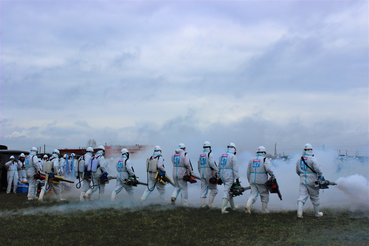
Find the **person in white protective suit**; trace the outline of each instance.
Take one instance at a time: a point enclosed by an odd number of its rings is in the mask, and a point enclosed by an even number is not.
[[[162,151],[160,147],[161,146],[155,146],[153,155],[149,158],[147,160],[147,172],[148,178],[147,176],[148,184],[147,188],[144,192],[141,198],[141,202],[144,202],[156,187],[158,191],[163,202],[165,202],[165,185],[158,181],[155,177],[157,173],[158,172],[162,172],[164,176],[166,171],[164,165],[164,160],[162,156]]]
[[[315,182],[319,177],[323,177],[323,174],[317,161],[312,152],[312,148],[311,144],[307,143],[304,147],[303,155],[296,163],[296,173],[300,176],[299,191],[299,195],[297,203],[297,214],[298,218],[303,218],[303,206],[306,202],[309,196],[312,203],[314,207],[315,215],[317,217],[322,217],[323,213],[319,211],[319,207],[320,203],[319,198],[319,187],[315,187]]]
[[[14,156],[10,156],[10,162],[9,160],[6,164],[5,162],[5,166],[7,170],[7,178],[8,184],[6,192],[8,194],[10,193],[12,184],[13,184],[13,191],[15,195],[17,193],[18,179],[18,171],[21,167],[20,163],[17,161],[15,161],[15,157]]]
[[[187,206],[188,206],[188,186],[187,182],[182,178],[186,175],[190,176],[194,174],[192,166],[189,157],[189,156],[186,151],[185,153],[186,148],[184,144],[180,143],[178,147],[175,151],[175,153],[172,157],[173,171],[173,181],[175,185],[175,188],[172,194],[171,199],[172,204],[174,204],[177,199],[178,195],[181,194],[181,199],[182,205]]]
[[[20,168],[18,170],[18,183],[26,183],[28,182],[26,178],[26,172],[25,161],[25,157],[26,157],[24,153],[21,153],[19,157],[18,163],[20,164]]]
[[[131,201],[133,201],[133,197],[134,193],[133,191],[133,187],[130,185],[125,184],[127,180],[131,178],[136,179],[135,173],[130,160],[129,159],[129,151],[125,148],[124,147],[121,151],[122,156],[121,157],[118,161],[116,165],[117,173],[118,171],[115,189],[113,191],[111,197],[111,201],[115,201],[116,194],[117,194],[124,188],[126,191],[130,196]]]
[[[47,176],[48,174],[50,178],[51,177],[55,175],[61,175],[58,173],[59,167],[59,157],[60,153],[58,149],[54,149],[52,155],[49,160],[45,160],[43,164],[45,168],[43,170]],[[42,201],[43,199],[44,194],[48,192],[52,186],[54,192],[55,192],[57,199],[61,201],[66,200],[61,197],[61,192],[62,192],[60,184],[49,182],[47,184],[45,180],[45,184],[42,188],[39,197],[39,201]],[[51,166],[50,170],[46,170],[48,165],[47,162],[49,161],[51,162]]]
[[[89,190],[90,186],[92,180],[91,179],[92,174],[88,171],[87,170],[88,164],[93,155],[94,151],[95,150],[91,147],[88,147],[87,146],[85,155],[81,156],[78,160],[78,167],[81,163],[81,165],[84,165],[84,173],[81,172],[77,174],[77,179],[82,179],[82,184],[80,197],[80,201],[84,201],[84,197],[85,193]]]
[[[106,173],[106,177],[107,176],[106,163],[104,156],[105,152],[105,147],[101,145],[99,145],[97,149],[99,149],[98,150],[94,157],[91,158],[89,162],[88,166],[91,165],[92,185],[87,192],[82,196],[86,199],[89,199],[92,194],[99,189],[99,199],[102,200],[104,194],[105,188],[105,184],[100,181],[101,176]],[[93,168],[96,167],[96,169]]]
[[[28,200],[38,199],[36,195],[37,191],[36,187],[37,185],[37,181],[34,176],[36,174],[40,172],[39,165],[39,160],[37,156],[37,149],[36,147],[32,147],[30,153],[26,158],[25,162],[27,177],[29,181],[28,196],[27,194]]]
[[[257,155],[252,159],[248,163],[247,174],[247,178],[251,188],[250,197],[249,197],[245,207],[246,212],[251,213],[251,205],[255,202],[260,194],[262,205],[262,211],[265,213],[269,213],[267,207],[269,200],[269,192],[265,183],[268,181],[268,173],[274,179],[274,174],[271,168],[270,161],[266,157],[266,150],[264,146],[259,146],[256,153]]]
[[[209,207],[215,207],[213,204],[214,199],[218,192],[217,185],[218,184],[213,184],[209,182],[209,179],[213,177],[216,178],[217,176],[218,168],[215,161],[211,150],[211,146],[210,142],[206,141],[203,145],[203,153],[201,154],[200,155],[198,163],[198,170],[200,174],[201,180],[201,193],[200,197],[201,201],[201,205],[202,207],[206,207],[206,198],[209,190],[210,188],[209,201]]]
[[[235,179],[238,185],[240,185],[239,181],[238,160],[236,156],[236,145],[231,142],[227,147],[227,152],[220,157],[219,159],[218,176],[222,181],[224,185],[224,189],[222,206],[221,213],[224,214],[229,212],[226,210],[228,202],[229,201],[232,210],[236,209],[232,195],[228,194],[233,184]]]

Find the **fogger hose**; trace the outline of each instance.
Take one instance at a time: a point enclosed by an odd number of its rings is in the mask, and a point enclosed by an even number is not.
[[[78,178],[78,182],[76,184],[76,188],[79,189],[81,188],[81,184],[83,180],[82,181],[80,175]]]
[[[157,178],[151,190],[149,187],[149,172],[147,172],[147,187],[150,193],[151,192],[155,189],[155,188],[158,181]]]

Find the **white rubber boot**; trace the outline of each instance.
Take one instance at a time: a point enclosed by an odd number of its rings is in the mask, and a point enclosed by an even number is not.
[[[90,194],[92,193],[92,189],[89,189],[83,196],[83,198],[88,199],[90,198]]]
[[[99,194],[99,200],[103,200],[103,198],[104,194],[102,193],[103,194]]]
[[[39,201],[43,201],[43,197],[45,193],[45,189],[43,188],[42,188],[38,199]]]
[[[147,196],[145,191],[141,198],[141,200],[140,198],[141,204],[145,201]]]
[[[317,205],[314,205],[315,217],[322,217],[323,216],[323,212],[319,212],[319,205],[315,206]]]
[[[268,203],[266,202],[262,202],[262,212],[265,213],[270,213],[267,209],[267,207]]]
[[[187,207],[189,206],[188,201],[188,199],[182,199],[182,206]]]
[[[302,219],[303,217],[303,204],[300,200],[298,203],[297,210],[297,217]]]
[[[111,201],[114,202],[115,201],[116,193],[117,192],[113,191],[111,197]]]
[[[253,199],[251,198],[249,198],[246,204],[245,209],[246,213],[250,213],[251,215],[251,206],[253,203]]]
[[[209,207],[211,208],[215,208],[215,206],[213,204],[215,196],[212,194],[210,194],[209,197]]]
[[[231,209],[234,211],[239,207],[237,206],[235,206],[233,197],[229,200]]]
[[[171,199],[171,204],[174,205],[175,205],[176,198],[172,196]]]
[[[221,213],[224,214],[228,213],[228,211],[226,211],[227,206],[228,202],[228,199],[224,198],[223,199]]]
[[[82,192],[81,191],[80,198],[80,202],[82,202],[86,199],[84,199],[84,194],[86,193]]]
[[[204,208],[206,207],[206,198],[201,197],[201,207]]]

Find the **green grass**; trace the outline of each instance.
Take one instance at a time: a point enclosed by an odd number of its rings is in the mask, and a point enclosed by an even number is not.
[[[312,213],[305,213],[302,220],[296,218],[296,211],[291,211],[266,214],[258,213],[246,214],[242,210],[232,211],[228,214],[222,215],[219,209],[185,208],[168,206],[171,209],[165,209],[161,206],[148,206],[138,209],[116,208],[104,208],[82,212],[74,210],[67,214],[47,213],[24,215],[18,210],[27,211],[35,207],[52,207],[59,204],[52,200],[42,203],[35,201],[26,201],[25,196],[0,194],[0,209],[3,213],[0,217],[0,245],[162,245],[282,245],[313,245],[317,244],[334,245],[369,245],[369,218],[361,213],[352,213],[346,210],[322,210],[326,214],[321,218],[315,218]],[[79,206],[76,202],[63,202],[70,207]]]

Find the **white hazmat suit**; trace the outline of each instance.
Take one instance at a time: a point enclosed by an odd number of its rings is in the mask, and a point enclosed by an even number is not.
[[[319,211],[319,207],[320,203],[319,198],[319,187],[315,187],[315,182],[318,178],[318,176],[323,176],[323,174],[318,163],[316,159],[312,154],[312,149],[306,149],[311,147],[311,145],[306,144],[303,156],[296,162],[296,173],[300,176],[299,191],[299,195],[297,203],[298,203],[298,217],[302,219],[302,208],[309,196],[314,208],[315,212],[315,216],[320,217],[324,214]]]
[[[64,174],[66,163],[66,159],[63,157],[62,156],[59,160],[59,169],[58,171],[59,175],[64,176]]]
[[[209,182],[209,179],[217,175],[218,169],[218,168],[214,160],[214,158],[212,153],[209,147],[205,147],[203,153],[201,154],[200,155],[198,163],[198,170],[200,174],[201,180],[201,196],[200,194],[202,208],[203,207],[205,207],[206,198],[209,190],[210,188],[209,203],[209,207],[213,207],[213,203],[214,199],[218,192],[217,185],[218,184],[213,184]]]
[[[145,201],[154,189],[157,188],[158,191],[162,200],[165,201],[165,185],[159,182],[155,177],[157,173],[157,172],[161,171],[166,172],[164,166],[164,160],[161,154],[161,151],[159,152],[154,151],[154,154],[148,159],[147,160],[147,168],[148,182],[148,186],[146,190],[144,192],[141,198],[141,202]],[[154,166],[151,170],[150,166]]]
[[[18,163],[20,164],[20,168],[18,170],[18,183],[27,183],[26,171],[25,162],[25,157],[24,153],[22,153],[19,158]]]
[[[229,200],[232,210],[236,209],[233,197],[229,194],[230,188],[231,188],[233,184],[235,179],[238,180],[239,178],[238,164],[238,160],[235,154],[236,154],[236,149],[234,143],[230,143],[227,150],[226,154],[224,154],[219,158],[218,177],[218,178],[222,179],[224,186],[223,200],[221,213],[229,213],[225,210]]]
[[[268,174],[274,178],[274,174],[271,168],[270,162],[265,156],[266,153],[262,153],[258,152],[256,157],[255,157],[248,162],[247,175],[248,182],[250,183],[251,191],[250,196],[248,200],[245,209],[250,213],[251,204],[255,203],[260,194],[262,205],[262,211],[268,213],[267,206],[269,199],[269,192],[265,183],[268,181]]]
[[[35,174],[39,172],[40,172],[39,165],[39,160],[37,156],[36,155],[36,151],[31,150],[30,154],[27,156],[25,162],[27,177],[29,181],[28,196],[27,194],[28,200],[30,200],[37,199],[36,192],[37,194],[37,190],[36,185],[37,187],[37,181],[34,177]]]
[[[175,185],[175,188],[172,194],[171,199],[172,203],[174,204],[179,194],[181,194],[181,199],[182,205],[187,206],[188,206],[188,186],[187,181],[183,180],[184,175],[189,175],[194,174],[193,171],[190,161],[189,156],[184,150],[185,149],[178,148],[175,150],[175,154],[172,156],[173,172],[173,181]]]
[[[95,159],[97,159],[98,163],[96,172],[91,172],[93,186],[89,188],[89,189],[85,194],[83,197],[85,198],[89,198],[93,193],[99,189],[99,198],[101,201],[105,190],[105,182],[104,184],[100,182],[101,175],[106,172],[106,164],[105,159],[103,155],[103,151],[98,151],[96,154],[90,161],[92,161]]]
[[[48,192],[51,188],[52,187],[54,192],[56,195],[58,200],[62,201],[63,200],[61,197],[61,189],[60,184],[49,182],[43,186],[40,193],[39,200],[42,201],[43,199],[44,194]],[[59,175],[58,171],[59,169],[59,159],[57,155],[55,154],[53,154],[50,159],[52,166],[51,173],[55,175]],[[51,174],[46,172],[45,171],[46,175],[47,175]],[[45,160],[44,165],[46,162]]]
[[[93,153],[89,152],[87,152],[87,153],[79,158],[78,163],[82,162],[83,160],[85,168],[83,169],[85,170],[84,174],[80,173],[78,175],[79,177],[77,178],[81,179],[83,176],[82,183],[80,198],[80,201],[84,201],[84,197],[85,193],[89,190],[91,182],[91,174],[88,174],[86,173],[88,164],[91,158]]]
[[[131,162],[126,154],[123,154],[121,158],[122,159],[119,159],[116,165],[117,173],[118,171],[115,189],[113,190],[111,198],[111,202],[115,200],[116,193],[117,194],[124,188],[131,198],[132,201],[133,199],[133,194],[134,196],[133,187],[130,185],[125,184],[125,180],[127,180],[131,177],[135,177],[135,173],[133,168]]]
[[[13,156],[11,157],[13,157],[10,161],[5,164],[5,166],[7,169],[7,178],[8,184],[6,192],[8,194],[10,193],[12,184],[13,184],[13,191],[16,195],[17,191],[18,181],[18,171],[21,167],[17,160],[16,162]]]

